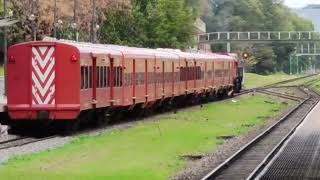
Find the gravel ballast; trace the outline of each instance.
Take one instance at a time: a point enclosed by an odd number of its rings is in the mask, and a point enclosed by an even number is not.
[[[3,164],[5,164],[10,159],[17,156],[29,154],[37,153],[54,149],[64,146],[65,144],[70,142],[72,139],[72,137],[54,137],[56,138],[49,139],[21,146],[13,147],[8,149],[4,149],[0,150],[0,165]]]

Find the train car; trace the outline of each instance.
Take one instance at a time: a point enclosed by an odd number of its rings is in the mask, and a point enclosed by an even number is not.
[[[8,99],[8,113],[13,122],[24,121],[38,121],[43,120],[61,122],[76,122],[80,119],[93,119],[101,123],[105,123],[110,119],[110,115],[119,110],[131,110],[136,108],[149,109],[174,103],[184,103],[190,99],[205,98],[212,96],[221,97],[228,94],[232,94],[237,86],[238,71],[236,58],[232,56],[215,54],[188,53],[175,50],[161,49],[149,49],[97,44],[58,41],[52,42],[41,41],[18,44],[8,48],[8,71],[7,75],[8,85],[7,91]]]

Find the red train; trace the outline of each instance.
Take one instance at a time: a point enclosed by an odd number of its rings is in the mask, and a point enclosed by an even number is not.
[[[175,50],[134,48],[111,45],[104,45],[69,42],[41,42],[24,43],[12,46],[8,51],[7,95],[8,101],[8,112],[11,119],[16,122],[21,121],[48,120],[70,122],[96,114],[97,118],[90,118],[102,122],[106,122],[111,114],[120,110],[147,109],[180,103],[185,103],[191,100],[225,96],[241,89],[241,79],[239,75],[237,58],[234,56],[214,54],[187,53]]]

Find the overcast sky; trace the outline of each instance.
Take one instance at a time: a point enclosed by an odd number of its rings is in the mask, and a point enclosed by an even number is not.
[[[309,4],[320,4],[320,0],[285,0],[285,4],[290,7],[295,8],[303,7]]]

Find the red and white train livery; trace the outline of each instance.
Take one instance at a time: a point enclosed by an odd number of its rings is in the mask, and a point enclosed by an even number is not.
[[[160,50],[125,47],[113,45],[105,45],[69,42],[31,42],[15,45],[9,48],[8,53],[7,93],[8,99],[8,112],[12,121],[46,120],[61,121],[75,121],[82,113],[95,111],[108,112],[118,109],[131,109],[137,106],[144,108],[151,108],[166,101],[174,101],[179,98],[194,97],[221,96],[227,92],[239,91],[238,62],[235,56],[212,54],[189,53],[173,50]]]

